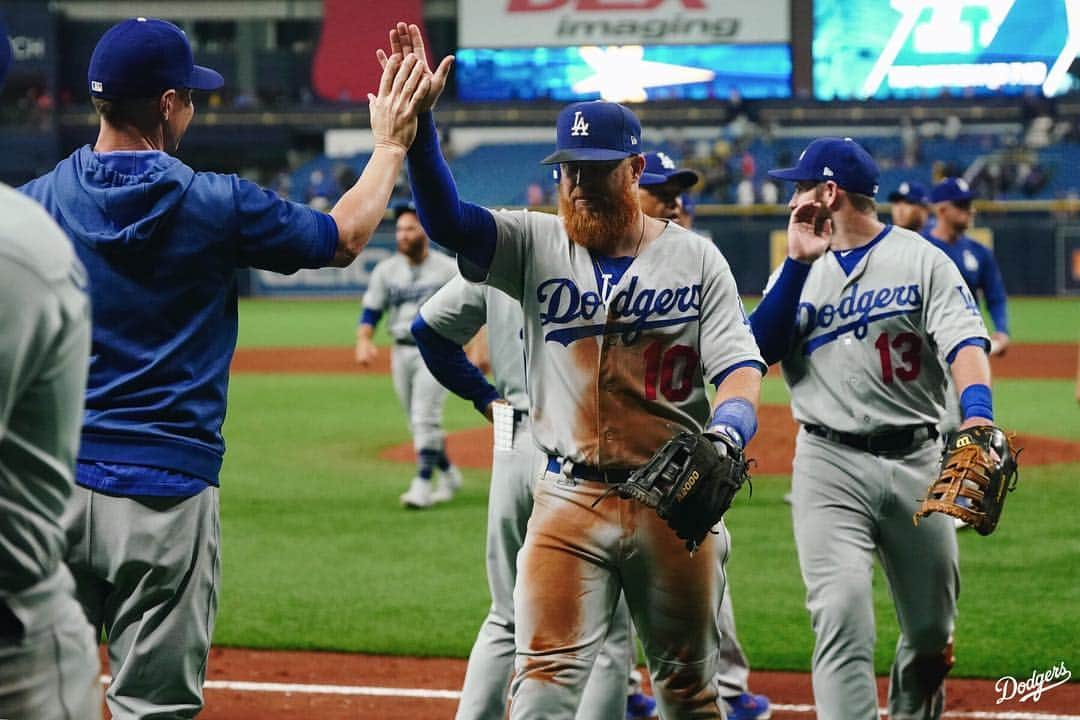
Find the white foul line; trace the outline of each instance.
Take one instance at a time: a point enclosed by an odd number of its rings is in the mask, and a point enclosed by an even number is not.
[[[270,683],[246,681],[210,680],[205,682],[205,689],[244,692],[315,694],[351,696],[366,696],[456,700],[461,698],[461,691],[386,687],[283,683]],[[945,718],[963,718],[973,720],[1080,720],[1080,715],[1067,715],[1033,712],[1001,711],[948,711],[943,714]],[[814,713],[814,705],[771,703],[772,710],[795,713]],[[109,675],[101,675],[101,682],[106,685],[112,681]],[[881,713],[887,716],[887,708],[880,708]]]

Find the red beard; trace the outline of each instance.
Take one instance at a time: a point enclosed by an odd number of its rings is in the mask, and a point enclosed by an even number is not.
[[[636,223],[640,208],[636,190],[633,186],[626,185],[619,195],[589,196],[589,210],[578,210],[565,191],[560,186],[559,199],[559,209],[568,237],[576,244],[605,255],[610,255],[611,251]]]

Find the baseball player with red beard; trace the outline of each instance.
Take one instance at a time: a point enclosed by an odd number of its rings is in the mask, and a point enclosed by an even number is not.
[[[671,222],[648,218],[640,209],[636,188],[644,170],[639,120],[624,106],[600,101],[572,104],[558,114],[556,151],[543,162],[560,165],[559,217],[526,211],[496,212],[461,201],[442,154],[432,115],[423,112],[407,159],[418,215],[433,240],[458,252],[462,273],[507,293],[523,306],[528,387],[534,438],[548,456],[547,472],[537,485],[525,543],[519,555],[515,599],[517,671],[512,685],[511,718],[572,718],[621,591],[639,631],[661,714],[668,719],[725,717],[715,677],[719,634],[715,617],[725,579],[716,572],[716,543],[727,544],[724,531],[707,537],[699,553],[691,554],[658,514],[642,504],[620,500],[606,492],[647,461],[662,444],[681,431],[722,433],[742,445],[754,435],[763,366],[727,262],[715,246]],[[391,33],[391,52],[424,54],[418,27],[399,24]],[[451,62],[448,57],[433,74],[425,108],[444,85]],[[712,409],[704,386],[708,380],[718,387]]]

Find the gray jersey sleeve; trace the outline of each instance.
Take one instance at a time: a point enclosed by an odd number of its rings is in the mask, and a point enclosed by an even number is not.
[[[531,230],[538,219],[554,217],[544,214],[523,210],[519,211],[491,211],[497,230],[496,250],[486,277],[479,277],[475,271],[469,273],[464,266],[463,271],[470,280],[482,281],[506,293],[517,300],[522,300],[526,279],[526,259],[533,255],[532,245],[537,234]]]
[[[749,361],[764,363],[757,346],[730,268],[719,250],[709,243],[704,256],[705,268],[703,276],[700,341],[702,363],[705,379],[710,382],[721,373],[734,365]]]
[[[936,247],[931,246],[933,259],[931,264],[929,276],[924,282],[929,296],[924,304],[924,325],[935,344],[941,357],[945,359],[961,341],[971,338],[982,338],[989,344],[989,337],[976,300],[971,294],[959,270],[949,257]]]
[[[420,309],[420,314],[429,327],[439,334],[459,345],[463,345],[469,341],[486,322],[487,309],[484,288],[468,282],[459,275],[452,279],[429,299]]]
[[[363,297],[362,305],[366,309],[375,310],[380,312],[384,311],[387,303],[386,280],[386,271],[388,259],[378,263],[373,269],[369,281],[368,287]]]
[[[59,520],[72,489],[74,464],[79,443],[90,343],[89,305],[84,290],[85,272],[75,256],[69,240],[38,205],[8,188],[0,187],[0,416],[0,597],[9,597],[34,586],[34,592],[43,592],[42,580],[52,577],[62,562],[65,537]]]

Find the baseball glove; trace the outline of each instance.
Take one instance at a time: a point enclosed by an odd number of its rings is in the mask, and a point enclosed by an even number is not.
[[[982,535],[990,535],[998,524],[1007,491],[1014,491],[1018,477],[1017,451],[1013,446],[1011,438],[1001,429],[992,425],[970,427],[952,434],[943,453],[940,474],[930,485],[919,509],[912,518],[916,526],[920,517],[936,512],[941,512],[966,522]]]
[[[736,494],[749,479],[748,466],[741,449],[725,435],[695,434],[683,431],[665,443],[646,464],[631,474],[626,481],[609,490],[626,499],[635,499],[654,509],[686,544],[687,549],[693,553],[730,506]]]

